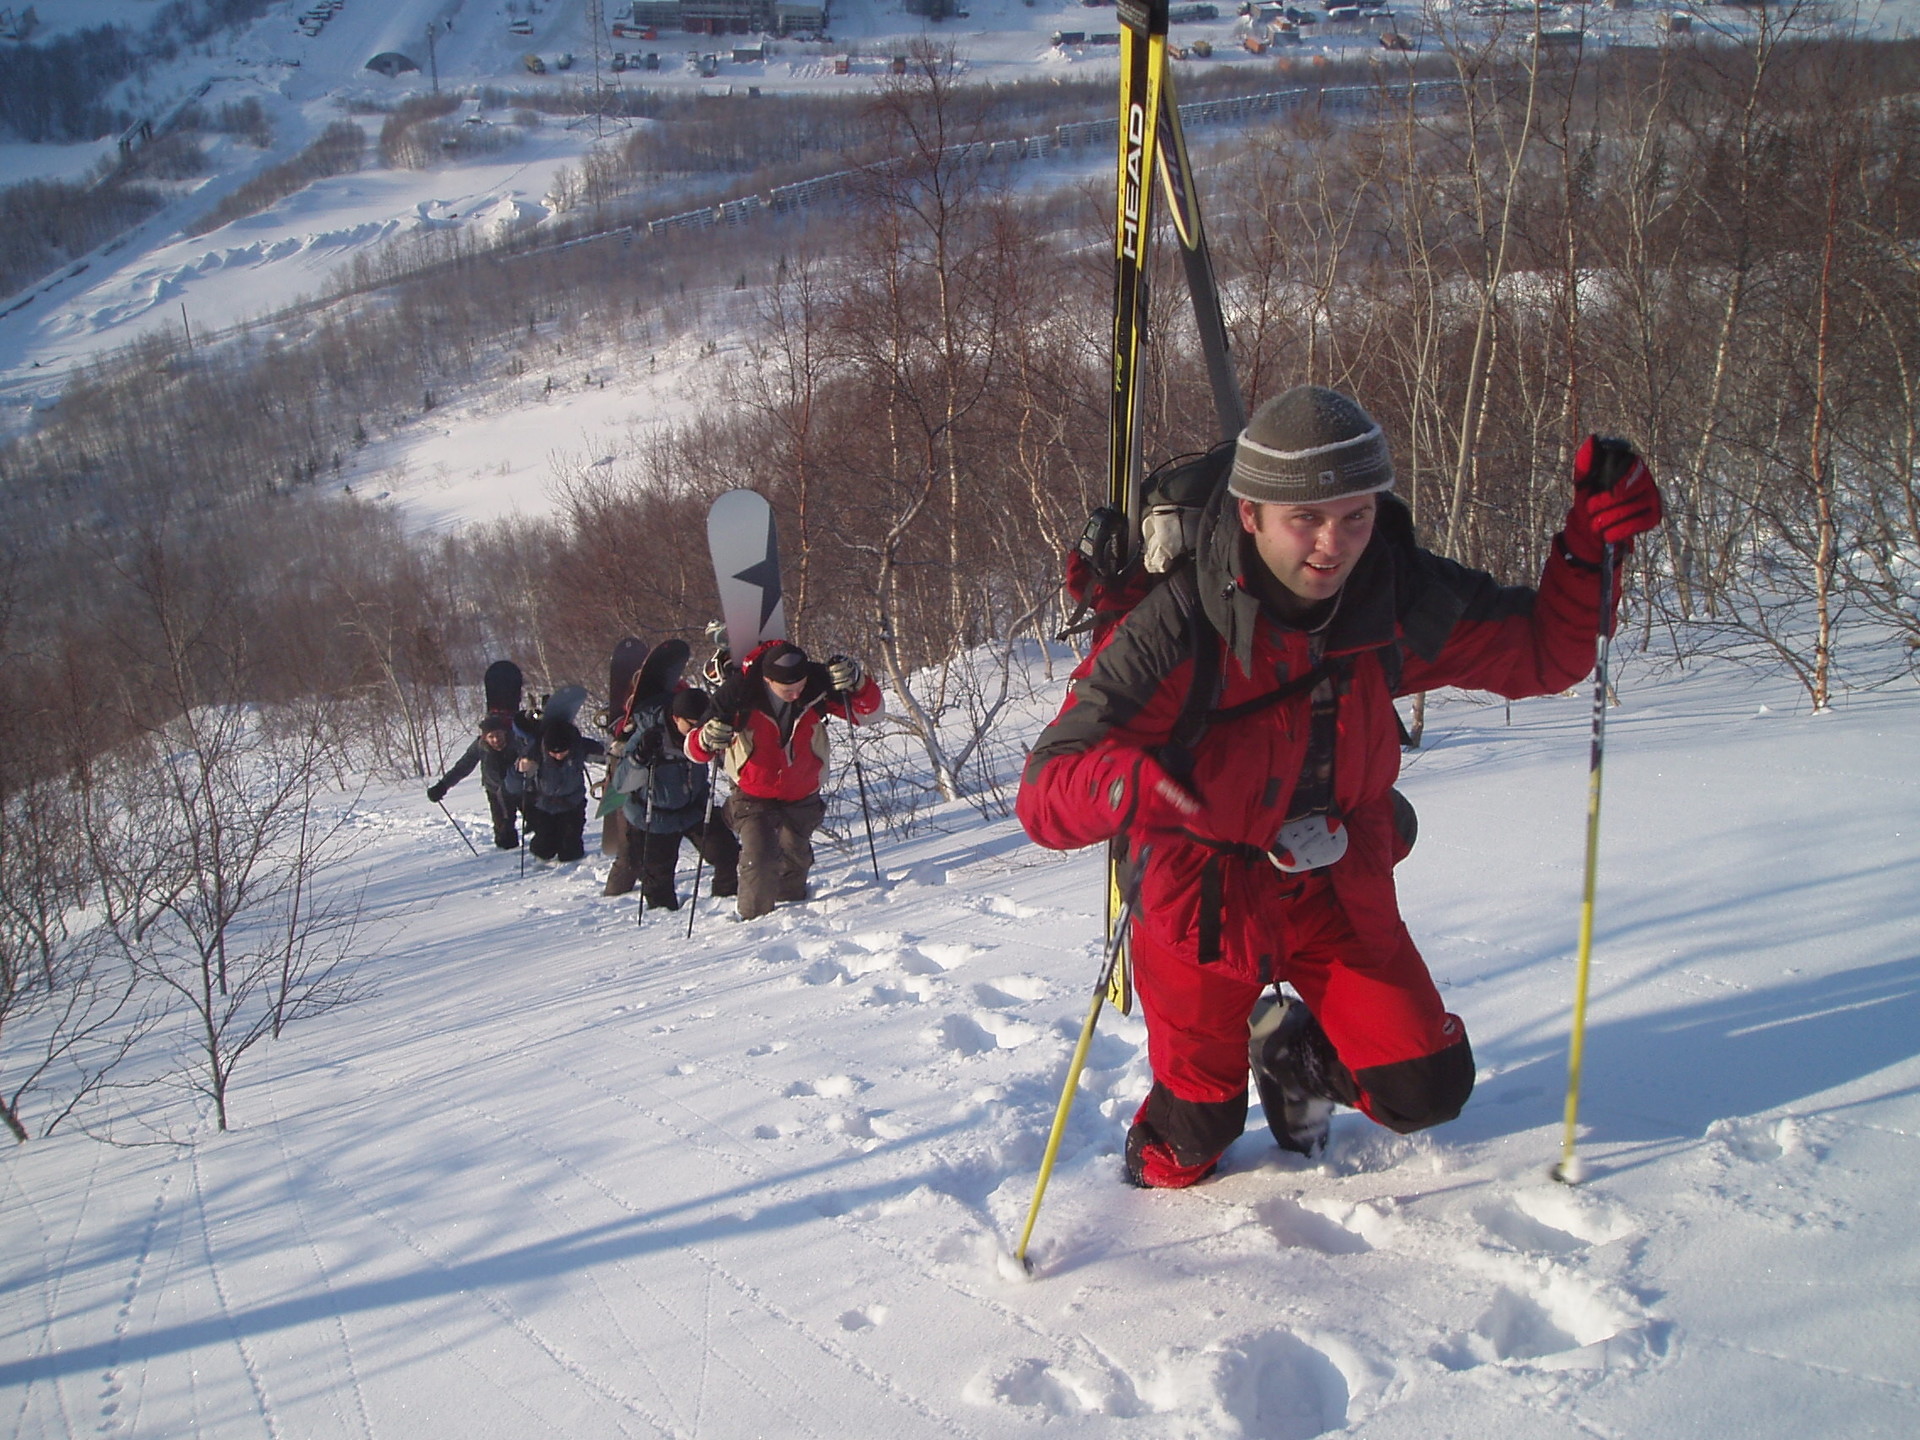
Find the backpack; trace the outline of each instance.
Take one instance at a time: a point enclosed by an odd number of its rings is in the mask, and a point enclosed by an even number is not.
[[[1079,539],[1068,555],[1065,587],[1078,605],[1058,639],[1090,631],[1096,648],[1119,621],[1151,591],[1192,566],[1203,513],[1217,490],[1225,485],[1237,442],[1228,440],[1204,452],[1179,456],[1162,463],[1142,481],[1142,536],[1138,554],[1129,554],[1127,517],[1117,506],[1104,505],[1092,511]]]

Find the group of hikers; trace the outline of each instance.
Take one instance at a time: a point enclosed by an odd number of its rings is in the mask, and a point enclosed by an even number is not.
[[[1464,1023],[1447,1009],[1399,913],[1393,871],[1414,844],[1413,809],[1396,790],[1402,734],[1394,697],[1452,685],[1517,698],[1565,691],[1593,669],[1597,633],[1612,632],[1621,566],[1635,538],[1661,522],[1660,490],[1628,444],[1591,436],[1574,459],[1570,506],[1535,587],[1510,586],[1419,546],[1382,429],[1349,395],[1304,384],[1269,400],[1217,455],[1217,477],[1198,502],[1149,512],[1136,557],[1103,544],[1115,517],[1098,514],[1068,565],[1068,586],[1094,614],[1094,640],[1056,717],[1030,751],[1017,797],[1018,819],[1035,842],[1061,851],[1124,841],[1132,977],[1146,1023],[1152,1085],[1126,1136],[1125,1177],[1141,1187],[1182,1188],[1206,1179],[1247,1120],[1250,1073],[1277,1143],[1308,1156],[1324,1147],[1336,1103],[1403,1134],[1453,1119],[1468,1100],[1476,1072]],[[822,719],[857,721],[879,710],[879,691],[851,659],[815,664],[791,644],[759,650],[711,695],[686,687],[636,718],[624,763],[651,766],[651,808],[629,789],[627,864],[648,904],[675,905],[671,872],[681,836],[691,836],[747,919],[806,895],[811,833],[821,820]],[[511,797],[529,793],[533,853],[579,856],[585,756],[598,748],[568,727],[542,734],[533,755],[495,721],[431,795],[483,763],[500,844],[512,845]],[[708,762],[723,756],[735,789],[717,817],[708,810]]]
[[[683,680],[677,667],[636,672],[629,695],[610,697],[607,726],[614,748],[607,786],[623,799],[610,832],[618,838],[604,893],[619,896],[639,887],[645,908],[678,910],[677,869],[683,839],[712,867],[712,896],[735,899],[740,919],[755,920],[783,902],[805,901],[814,854],[811,839],[827,812],[820,790],[829,754],[826,717],[857,724],[881,711],[881,691],[857,660],[838,655],[818,663],[796,644],[772,640],[735,665],[721,649],[702,672],[716,687],[711,691]],[[571,719],[491,711],[465,753],[426,792],[433,804],[478,767],[489,805],[496,847],[515,849],[524,826],[528,854],[563,864],[584,858],[590,763],[610,755],[608,744],[582,733]],[[713,791],[716,768],[731,778],[731,792],[722,805]]]

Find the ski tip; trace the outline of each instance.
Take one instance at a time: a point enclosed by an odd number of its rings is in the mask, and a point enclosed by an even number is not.
[[[1588,1177],[1588,1170],[1584,1162],[1575,1155],[1555,1164],[1550,1171],[1551,1178],[1557,1182],[1571,1186],[1582,1184]]]

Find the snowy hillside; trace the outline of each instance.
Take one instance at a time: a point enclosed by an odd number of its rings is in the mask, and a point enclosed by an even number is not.
[[[683,924],[598,895],[605,861],[520,872],[516,855],[471,856],[412,786],[370,796],[355,819],[374,902],[407,918],[374,970],[378,997],[307,1024],[242,1069],[233,1133],[178,1148],[109,1149],[72,1133],[10,1151],[0,1218],[0,1434],[46,1436],[1179,1436],[1908,1436],[1920,1431],[1920,1252],[1911,1217],[1920,1180],[1919,707],[1910,691],[1856,697],[1814,718],[1787,688],[1722,667],[1663,677],[1629,665],[1612,723],[1582,1151],[1593,1177],[1573,1190],[1545,1178],[1558,1151],[1584,806],[1588,700],[1576,695],[1503,706],[1443,700],[1405,777],[1423,835],[1399,876],[1412,929],[1476,1042],[1480,1087],[1459,1122],[1407,1140],[1343,1113],[1325,1164],[1281,1158],[1255,1116],[1214,1180],[1183,1194],[1127,1189],[1117,1146],[1148,1081],[1140,1023],[1104,1016],[1035,1241],[1036,1279],[1009,1273],[1045,1131],[1097,962],[1098,862],[1049,854],[960,805],[882,851],[877,885],[861,845],[823,859],[820,898],[744,926],[704,899],[689,941]],[[450,797],[471,830],[485,814],[472,784]],[[1057,691],[1037,681],[1030,727]]]

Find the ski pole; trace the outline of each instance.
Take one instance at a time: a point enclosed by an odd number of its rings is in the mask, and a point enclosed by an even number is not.
[[[1134,879],[1118,913],[1101,971],[1093,991],[1092,999],[1071,1059],[1041,1163],[1028,1213],[1014,1257],[1027,1273],[1033,1273],[1026,1253],[1069,1116],[1077,1087],[1113,973],[1122,950],[1138,887],[1138,876],[1144,869],[1146,857],[1142,851]]]
[[[1590,979],[1609,661],[1615,545],[1603,545],[1596,650],[1596,674],[1591,736],[1589,782],[1582,906],[1579,928],[1576,984],[1569,1045],[1569,1079],[1565,1110],[1565,1126],[1561,1158],[1551,1172],[1553,1178],[1569,1185],[1581,1183],[1585,1171],[1575,1155],[1577,1115],[1584,1051],[1584,1033]]]
[[[655,771],[650,767],[644,826],[638,847],[640,862],[638,879],[641,894],[636,914],[636,926],[643,925],[646,905],[645,888],[645,870],[648,847],[651,841],[651,826],[654,815],[655,790],[654,785]]]
[[[871,860],[877,885],[885,887],[878,862],[866,784],[858,753],[857,739],[850,737],[850,752],[857,783]]]
[[[445,806],[443,801],[435,801],[436,805],[441,809],[469,849],[477,859],[480,853],[457,820]]]
[[[696,844],[696,867],[689,907],[687,938],[692,939],[700,883],[704,861],[704,850],[700,844]],[[703,843],[710,830],[714,807],[714,796],[717,785],[717,770],[719,761],[717,756],[708,765],[709,790],[702,822],[702,837]]]

